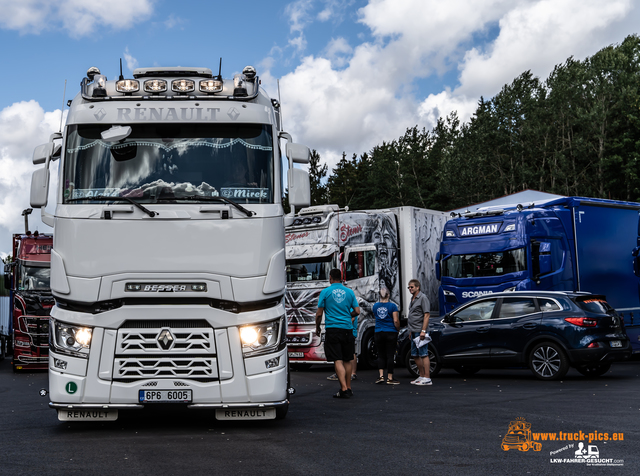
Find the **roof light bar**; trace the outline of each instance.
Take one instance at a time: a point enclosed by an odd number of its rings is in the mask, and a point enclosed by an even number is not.
[[[181,79],[172,81],[172,91],[180,93],[184,93],[193,92],[195,89],[195,81],[188,79]]]
[[[138,80],[124,79],[125,80],[120,80],[116,82],[116,91],[123,93],[133,93],[139,91],[140,88]]]
[[[223,91],[223,80],[203,80],[205,81],[200,81],[199,86],[200,91],[206,93],[215,93]]]
[[[145,92],[153,93],[156,94],[167,91],[167,81],[162,79],[155,79],[153,80],[145,80],[143,87]]]

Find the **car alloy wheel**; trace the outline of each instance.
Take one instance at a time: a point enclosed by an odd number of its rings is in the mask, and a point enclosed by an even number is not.
[[[560,346],[554,343],[549,342],[546,342],[535,345],[531,352],[529,360],[530,368],[536,377],[543,380],[556,380],[562,378],[567,372],[569,367],[568,360]]]
[[[417,377],[419,375],[418,371],[418,367],[414,359],[411,355],[411,346],[409,346],[407,350],[405,360],[407,369],[413,377]],[[434,376],[438,374],[441,368],[436,356],[431,346],[430,345],[428,351],[428,355],[430,362],[430,376]]]

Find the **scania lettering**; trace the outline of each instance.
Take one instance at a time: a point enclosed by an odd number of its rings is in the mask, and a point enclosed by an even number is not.
[[[318,337],[315,333],[315,315],[319,293],[329,285],[329,272],[331,268],[341,268],[345,285],[355,292],[361,311],[357,325],[356,351],[363,366],[376,366],[376,354],[374,340],[375,318],[372,313],[373,304],[379,300],[379,289],[384,286],[391,292],[391,301],[399,306],[401,322],[406,320],[410,298],[407,288],[409,279],[416,278],[421,282],[421,289],[428,297],[432,305],[432,312],[437,313],[437,296],[438,284],[435,274],[434,264],[447,214],[437,211],[408,207],[380,210],[351,211],[341,210],[335,204],[302,209],[286,230],[287,282],[286,300],[290,362],[298,366],[327,363],[323,346],[324,332]]]
[[[441,283],[439,295],[440,307],[443,315],[470,299],[494,292],[535,290],[587,292],[606,295],[607,300],[624,318],[624,323],[635,353],[640,352],[640,301],[637,284],[631,264],[631,251],[637,244],[640,203],[578,197],[566,197],[536,204],[507,206],[503,208],[487,208],[459,215],[447,223],[439,252],[437,270]]]
[[[64,129],[34,151],[34,164],[45,164],[32,175],[31,205],[40,208],[43,222],[55,228],[52,256],[52,290],[56,300],[50,328],[49,395],[60,420],[117,419],[119,409],[140,409],[160,403],[192,408],[226,411],[231,408],[249,418],[284,418],[288,408],[289,383],[284,300],[285,283],[285,213],[282,206],[283,154],[288,160],[287,180],[291,210],[309,203],[309,175],[293,163],[308,163],[309,148],[292,142],[291,136],[282,130],[279,101],[267,97],[254,68],[249,66],[229,80],[204,68],[138,68],[131,79],[108,80],[97,68],[90,68],[70,106]],[[50,161],[60,160],[55,212],[46,211]]]
[[[17,372],[48,368],[49,352],[48,338],[49,334],[49,315],[54,302],[50,287],[50,260],[53,237],[49,234],[31,233],[28,228],[28,216],[32,210],[28,208],[22,212],[25,217],[25,234],[13,234],[12,256],[13,261],[5,265],[4,285],[9,291],[10,296],[5,307],[0,314],[0,353],[3,357],[8,349],[12,358],[12,369]]]

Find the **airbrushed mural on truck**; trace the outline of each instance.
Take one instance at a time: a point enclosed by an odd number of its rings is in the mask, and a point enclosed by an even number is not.
[[[374,303],[378,301],[380,287],[390,289],[391,300],[398,305],[404,315],[402,303],[407,301],[409,295],[403,297],[402,290],[409,278],[417,277],[431,302],[437,306],[438,283],[434,276],[434,257],[437,252],[446,218],[444,213],[408,207],[387,210],[343,211],[332,205],[303,209],[286,231],[287,287],[285,299],[289,327],[288,332],[289,357],[292,364],[307,365],[326,362],[323,346],[323,337],[315,334],[315,314],[320,291],[329,285],[328,275],[331,268],[341,268],[344,283],[355,292],[361,311],[357,325],[356,351],[359,356],[359,362],[367,366],[375,365],[375,350],[372,346],[375,321],[371,311]],[[405,254],[400,253],[403,240],[407,242]],[[403,232],[406,240],[400,239]]]

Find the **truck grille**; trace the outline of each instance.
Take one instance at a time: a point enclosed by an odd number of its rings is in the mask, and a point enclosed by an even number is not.
[[[187,378],[199,380],[204,379],[209,381],[217,378],[217,370],[216,359],[211,357],[196,357],[190,356],[186,358],[184,357],[173,358],[169,357],[148,357],[144,358],[130,357],[117,357],[115,361],[114,379],[119,380],[135,380],[151,378]]]
[[[113,374],[113,379],[119,381],[133,382],[146,379],[168,379],[181,378],[202,381],[218,381],[217,359],[214,330],[206,321],[197,320],[171,321],[128,321],[117,332]]]
[[[119,329],[118,334],[116,353],[121,354],[156,353],[165,351],[170,349],[173,354],[196,354],[209,353],[215,348],[213,329],[172,329],[167,327],[159,329]],[[169,349],[164,349],[159,339],[161,332],[166,329],[170,331],[173,340]]]

